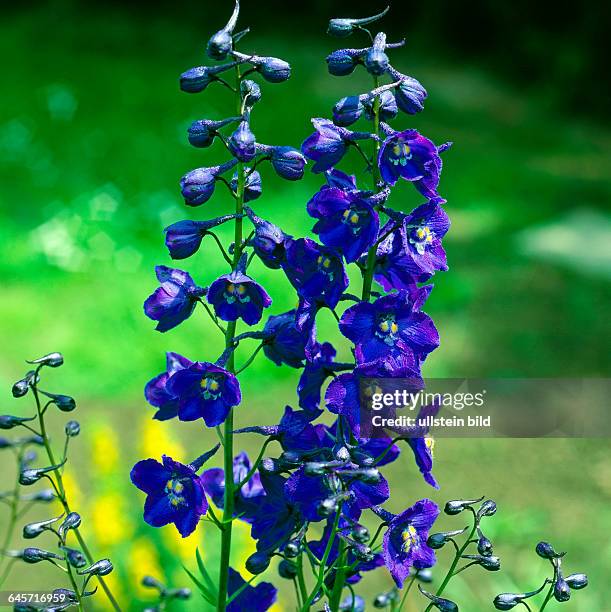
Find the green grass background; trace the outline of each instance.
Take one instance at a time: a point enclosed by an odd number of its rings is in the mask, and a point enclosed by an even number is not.
[[[228,210],[232,201],[219,188],[215,200],[194,211],[183,207],[177,184],[184,171],[224,159],[222,148],[202,152],[188,147],[184,132],[192,119],[226,117],[234,108],[227,91],[212,86],[204,95],[188,96],[177,91],[177,74],[201,61],[208,24],[167,22],[161,13],[141,16],[116,9],[64,13],[41,7],[11,14],[0,22],[0,53],[5,58],[0,115],[0,272],[2,276],[0,376],[4,412],[25,414],[29,408],[10,399],[9,387],[24,371],[23,360],[57,349],[65,353],[66,367],[48,374],[48,389],[75,395],[84,432],[74,443],[73,491],[85,509],[85,529],[117,566],[115,582],[126,605],[137,610],[146,593],[130,588],[139,574],[157,570],[177,586],[189,584],[180,561],[193,566],[193,543],[179,546],[171,534],[144,526],[139,515],[143,497],[128,484],[129,467],[146,452],[164,452],[169,444],[188,461],[215,441],[199,423],[153,425],[141,391],[146,381],[163,368],[165,350],[175,350],[193,359],[213,359],[222,345],[215,329],[201,313],[170,333],[159,335],[142,313],[142,301],[155,288],[154,264],[172,265],[163,243],[162,227],[181,218],[209,218]],[[451,272],[438,276],[427,309],[440,330],[442,346],[427,362],[427,376],[588,377],[609,375],[609,284],[611,277],[610,163],[611,133],[607,126],[557,110],[563,91],[525,91],[455,57],[428,60],[421,45],[413,45],[392,55],[396,66],[421,80],[430,92],[424,114],[400,118],[395,125],[416,127],[439,144],[450,139],[441,186],[453,224],[446,244]],[[591,575],[591,586],[564,606],[568,611],[605,611],[611,556],[609,536],[611,481],[608,440],[442,440],[437,443],[435,473],[442,487],[433,492],[421,480],[408,453],[389,470],[393,494],[388,507],[396,511],[426,494],[441,504],[449,498],[486,495],[498,501],[499,512],[486,526],[504,567],[494,576],[475,569],[452,582],[447,594],[469,611],[488,610],[496,592],[536,588],[547,570],[532,548],[541,537],[568,551],[566,568]],[[253,112],[253,128],[260,142],[297,145],[310,133],[309,117],[326,116],[339,96],[366,91],[370,84],[361,72],[349,80],[329,77],[322,59],[334,46],[318,32],[261,36],[255,32],[244,41],[244,48],[290,60],[294,76],[282,86],[264,85],[264,100]],[[297,373],[260,359],[244,374],[244,402],[236,414],[237,424],[274,423],[286,403],[294,403]],[[304,206],[321,181],[310,173],[299,183],[283,183],[267,168],[263,169],[264,195],[256,204],[257,213],[302,236],[312,227]],[[281,274],[258,266],[255,273],[274,298],[273,313],[293,307],[294,297]],[[225,271],[207,240],[198,255],[183,264],[202,285]],[[52,576],[45,568],[15,566],[8,587],[44,588]],[[393,192],[391,205],[407,211],[421,202],[410,185],[402,185]],[[369,598],[391,584],[381,571],[366,578],[362,589]],[[201,547],[215,568],[215,540],[207,528]],[[442,520],[441,527],[462,528],[461,517]],[[10,461],[3,455],[2,480],[10,483]],[[240,564],[249,546],[245,535],[235,558]],[[281,592],[281,609],[290,609],[290,591]],[[198,596],[183,609],[204,609]],[[357,156],[348,161],[365,181]],[[407,610],[424,609],[415,595]],[[44,517],[44,507],[31,511],[32,520]],[[255,453],[257,440],[247,439],[244,446]],[[332,323],[324,320],[321,332],[332,334]]]

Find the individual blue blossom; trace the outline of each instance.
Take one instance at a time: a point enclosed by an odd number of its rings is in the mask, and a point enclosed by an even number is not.
[[[428,199],[441,199],[436,190],[439,183],[442,165],[439,153],[448,146],[438,147],[430,140],[420,134],[417,130],[410,129],[400,132],[392,131],[381,146],[377,161],[382,178],[388,185],[395,185],[398,179],[401,178],[414,183],[415,187]]]
[[[449,229],[450,223],[448,215],[440,205],[433,202],[429,202],[420,206],[405,217],[402,229],[403,250],[407,259],[411,260],[412,264],[407,266],[415,276],[431,275],[438,271],[444,271],[448,269],[445,250],[442,245],[442,240]]]
[[[262,193],[262,185],[260,173],[255,170],[246,168],[247,171],[243,194],[244,202],[249,202],[258,199]],[[237,192],[238,182],[238,176],[236,171],[233,176],[230,185],[234,193]]]
[[[166,352],[166,370],[149,381],[145,387],[145,398],[149,404],[158,409],[153,418],[161,421],[176,417],[178,414],[178,398],[168,390],[168,382],[170,378],[175,372],[188,367],[194,363],[176,352]]]
[[[251,468],[250,460],[245,452],[241,452],[234,458],[233,462],[234,502],[234,516],[238,516],[246,522],[250,522],[257,508],[256,498],[265,494],[258,472],[254,473],[251,478],[238,489],[237,485],[245,479]],[[224,509],[225,475],[223,468],[212,468],[207,470],[202,474],[201,479],[206,492],[218,508]]]
[[[238,163],[235,158],[226,163],[218,166],[199,168],[191,171],[182,177],[180,184],[182,194],[186,204],[190,206],[198,206],[208,201],[214,193],[216,182],[222,174],[234,167]]]
[[[164,229],[166,235],[165,242],[172,258],[177,260],[187,258],[194,254],[198,250],[205,235],[209,233],[211,229],[227,221],[235,218],[235,215],[226,215],[207,221],[199,221],[185,220],[177,222]]]
[[[335,125],[331,120],[316,118],[311,120],[316,131],[303,142],[302,149],[304,155],[315,162],[312,169],[314,173],[324,172],[337,164],[343,157],[347,151],[348,146],[353,142],[364,139],[369,139],[373,137],[371,133],[354,132]]]
[[[237,269],[216,279],[210,286],[207,296],[207,300],[214,308],[216,315],[224,321],[234,321],[240,318],[248,325],[253,325],[259,322],[264,308],[268,308],[272,302],[271,298],[262,286],[244,273],[242,264]]]
[[[241,162],[247,163],[253,160],[256,155],[256,138],[250,128],[249,119],[247,116],[230,136],[228,140],[228,146],[231,153]]]
[[[382,361],[374,361],[357,366],[353,372],[341,374],[333,379],[327,388],[325,395],[325,403],[330,412],[346,417],[354,436],[368,438],[366,425],[371,426],[371,423],[361,423],[361,384],[363,379],[394,378],[407,379],[403,382],[408,384],[416,391],[424,388],[417,361],[410,350],[393,355],[389,355]]]
[[[336,250],[321,246],[309,238],[302,238],[292,241],[286,251],[286,261],[283,266],[285,273],[302,298],[321,298],[329,308],[334,309],[348,285],[348,278],[343,264]]]
[[[345,191],[350,191],[357,190],[356,179],[355,175],[349,175],[337,169],[333,168],[325,171],[325,178],[329,187],[333,187],[341,189]]]
[[[194,121],[188,129],[188,140],[192,146],[200,148],[206,148],[212,145],[221,128],[235,122],[240,121],[241,117],[231,117],[221,120],[200,120]]]
[[[418,362],[439,345],[439,336],[433,322],[429,316],[417,310],[415,297],[404,290],[378,298],[374,303],[362,302],[348,308],[343,314],[339,325],[340,331],[356,345],[355,353],[359,363],[371,362],[402,354],[413,354]]]
[[[378,512],[388,525],[383,537],[382,550],[385,564],[398,588],[403,588],[404,582],[409,575],[411,567],[417,570],[432,567],[436,561],[435,553],[427,544],[429,530],[439,515],[439,508],[434,502],[428,499],[422,499],[406,510],[396,516],[379,509]]]
[[[206,293],[206,289],[197,286],[189,274],[182,270],[169,268],[165,266],[157,266],[155,270],[160,286],[147,299],[144,304],[144,310],[146,315],[153,320],[158,322],[156,329],[162,333],[175,327],[191,316],[196,304]]]
[[[272,269],[276,269],[280,268],[286,257],[286,248],[292,239],[292,237],[286,234],[277,226],[257,216],[249,207],[245,207],[244,210],[255,228],[254,235],[249,244],[254,250],[257,255],[266,266]]]
[[[292,310],[282,314],[270,316],[265,324],[263,332],[264,336],[263,347],[264,354],[272,361],[278,365],[286,364],[291,367],[300,368],[306,358],[306,347],[312,340],[313,328],[309,334],[299,331],[296,326],[296,311]]]
[[[130,476],[134,485],[147,494],[144,510],[144,520],[153,527],[160,527],[173,522],[182,537],[187,537],[195,530],[200,519],[207,511],[208,505],[201,480],[192,466],[180,463],[164,455],[161,463],[153,459],[146,459],[138,462],[132,469]]]
[[[226,607],[227,612],[264,612],[271,608],[276,600],[277,594],[277,590],[270,582],[259,582],[256,586],[252,586],[245,581],[237,571],[230,567],[228,581],[228,593],[230,601]],[[233,593],[238,593],[235,598],[231,599]]]
[[[189,366],[174,373],[169,379],[167,385],[168,392],[178,399],[178,418],[183,421],[190,421],[202,418],[208,427],[214,427],[223,423],[232,408],[241,402],[241,393],[238,381],[234,375],[218,365],[206,362],[194,362]]]
[[[303,178],[305,165],[307,161],[303,154],[293,147],[287,146],[273,146],[257,144],[257,152],[268,156],[275,172],[282,178],[289,180],[299,180]]]
[[[327,246],[341,250],[347,262],[354,262],[373,245],[377,238],[379,229],[379,216],[373,206],[358,192],[349,192],[333,187],[323,186],[307,204],[307,213],[319,221],[314,225],[313,232],[319,235],[321,242]]]

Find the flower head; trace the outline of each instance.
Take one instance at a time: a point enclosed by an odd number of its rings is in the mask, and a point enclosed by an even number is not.
[[[413,354],[418,362],[439,345],[439,337],[433,322],[429,316],[417,310],[416,295],[403,291],[378,298],[374,303],[362,302],[347,309],[342,316],[340,323],[340,331],[356,344],[356,356],[359,363],[371,362],[389,357],[404,354]]]
[[[263,345],[263,351],[268,358],[278,365],[285,364],[295,368],[301,368],[306,357],[306,346],[311,340],[311,334],[305,334],[296,328],[295,309],[282,314],[270,316],[267,321],[263,331],[265,338]]]
[[[330,308],[334,308],[348,285],[348,278],[343,264],[337,252],[333,249],[321,246],[308,238],[301,238],[292,242],[287,249],[286,256],[286,261],[283,266],[287,276],[302,298],[321,298]]]
[[[207,300],[212,305],[218,317],[226,321],[234,321],[241,317],[249,325],[254,325],[260,321],[263,310],[271,305],[272,301],[270,297],[261,285],[238,269],[220,277],[212,283],[208,291]]]
[[[214,427],[224,422],[231,408],[239,404],[241,400],[241,394],[239,384],[236,377],[231,373],[219,366],[206,362],[194,362],[189,366],[179,370],[170,377],[166,386],[168,392],[178,400],[178,418],[183,421],[191,421],[202,417],[208,427]]]
[[[133,467],[130,476],[134,485],[147,494],[144,510],[144,520],[153,527],[160,527],[173,522],[180,533],[184,538],[191,534],[196,528],[201,516],[207,512],[208,506],[202,482],[192,466],[182,464],[164,455],[161,463],[153,459],[142,460]]]
[[[292,238],[284,233],[280,228],[269,222],[260,218],[249,208],[245,206],[245,211],[248,217],[254,226],[255,230],[254,235],[250,242],[256,254],[266,266],[272,269],[280,268],[281,264],[285,259],[286,251],[286,247]]]
[[[182,270],[169,268],[165,266],[156,266],[156,272],[157,278],[161,285],[147,299],[144,304],[144,310],[146,315],[153,320],[158,321],[156,329],[162,333],[175,327],[188,318],[193,312],[197,301],[206,294],[206,290],[196,285],[189,274]]]
[[[332,365],[336,352],[335,348],[328,342],[321,344],[315,342],[307,352],[307,360],[298,384],[297,391],[299,398],[299,404],[304,410],[313,411],[317,411],[319,407],[321,395],[321,389],[326,379],[333,374],[333,369]]]
[[[403,512],[390,518],[388,526],[383,538],[383,556],[385,564],[399,588],[403,587],[404,580],[409,576],[410,568],[420,569],[432,567],[436,560],[434,551],[427,544],[428,532],[439,514],[439,508],[434,502],[428,499],[422,499]]]
[[[344,190],[334,187],[325,186],[308,202],[307,209],[310,216],[319,219],[313,229],[314,233],[318,234],[323,244],[341,250],[347,262],[356,261],[376,240],[379,228],[379,217],[374,208],[357,192]]]

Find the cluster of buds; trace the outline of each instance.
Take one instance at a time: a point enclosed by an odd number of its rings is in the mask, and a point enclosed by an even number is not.
[[[63,469],[68,460],[69,442],[80,434],[80,424],[72,419],[65,424],[63,450],[60,460],[56,458],[47,430],[45,419],[49,410],[55,408],[62,412],[71,412],[76,409],[76,401],[66,394],[53,393],[40,387],[43,368],[58,368],[65,362],[61,353],[52,353],[28,362],[32,367],[11,389],[14,398],[33,397],[36,409],[32,416],[0,415],[0,430],[26,430],[27,436],[0,439],[0,449],[12,451],[16,460],[16,478],[13,490],[0,494],[1,499],[9,506],[10,514],[1,558],[0,586],[6,581],[15,561],[20,560],[27,564],[49,563],[61,569],[70,580],[70,588],[59,588],[54,590],[50,599],[53,603],[44,608],[34,607],[28,604],[18,604],[14,609],[23,612],[43,609],[47,612],[65,610],[77,606],[82,609],[83,600],[94,595],[98,588],[87,590],[90,580],[95,577],[106,593],[113,608],[118,611],[118,606],[103,578],[113,570],[113,565],[107,558],[94,561],[79,531],[82,520],[81,515],[71,509],[62,478]],[[56,549],[31,546],[16,550],[7,549],[14,535],[18,520],[33,508],[58,501],[64,512],[58,516],[47,517],[26,523],[22,528],[22,539],[31,540],[48,537],[55,541]],[[44,480],[52,487],[24,493],[21,488],[33,486]],[[47,465],[35,466],[38,456],[35,447],[43,448]]]

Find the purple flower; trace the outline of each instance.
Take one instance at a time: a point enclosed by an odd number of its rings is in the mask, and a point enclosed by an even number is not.
[[[276,602],[277,590],[271,583],[265,582],[259,582],[256,586],[252,586],[245,581],[237,571],[230,567],[228,581],[228,591],[229,599],[235,593],[239,591],[238,595],[227,604],[226,612],[265,612]]]
[[[318,235],[324,245],[341,249],[347,262],[353,262],[373,244],[377,238],[379,229],[379,217],[372,205],[365,200],[359,192],[347,191],[333,187],[323,186],[307,204],[307,210],[310,216],[319,219],[312,231]]]
[[[289,180],[299,180],[303,178],[304,170],[307,161],[303,154],[295,148],[288,146],[272,146],[257,144],[257,153],[261,153],[269,157],[273,168],[278,175],[283,178]]]
[[[188,140],[192,146],[200,148],[206,148],[213,144],[215,138],[218,134],[218,130],[231,123],[239,121],[240,117],[231,117],[223,120],[200,120],[194,121],[188,129]]]
[[[433,457],[434,439],[429,436],[422,437],[408,438],[407,441],[413,453],[417,465],[424,479],[427,483],[435,488],[440,488],[432,473],[433,463]]]
[[[299,331],[296,326],[295,309],[282,314],[269,317],[263,331],[265,338],[263,344],[263,351],[266,356],[277,365],[285,364],[291,367],[298,368],[302,367],[305,357],[306,345],[311,342],[314,331],[311,329],[309,334]]]
[[[333,108],[333,122],[338,126],[346,127],[353,124],[360,118],[364,111],[362,96],[351,96],[340,99]]]
[[[308,411],[317,411],[319,407],[321,396],[321,389],[327,377],[332,376],[334,372],[332,365],[336,352],[335,348],[331,344],[327,342],[320,344],[317,341],[308,351],[307,359],[304,370],[300,378],[297,389],[300,407]]]
[[[448,269],[445,251],[441,242],[450,227],[450,221],[444,209],[437,203],[430,202],[420,206],[405,217],[402,229],[403,248],[406,256],[413,263],[409,268],[414,274],[431,275],[438,270],[444,271]]]
[[[169,379],[167,385],[167,391],[178,399],[178,418],[183,421],[191,421],[202,417],[208,427],[214,427],[224,422],[231,408],[239,404],[241,400],[240,388],[236,377],[225,369],[208,362],[195,362],[189,366],[174,373]]]
[[[249,244],[252,246],[256,254],[266,266],[272,269],[279,269],[285,258],[287,244],[292,240],[292,237],[284,234],[280,228],[269,222],[256,216],[250,208],[245,207],[245,212],[255,228],[255,233]]]
[[[211,167],[198,168],[184,175],[180,181],[181,191],[187,205],[192,206],[198,206],[208,201],[214,192],[216,181],[219,176],[233,167],[237,164],[237,160],[234,159],[222,165]]]
[[[132,468],[130,476],[134,485],[147,494],[144,509],[144,520],[153,527],[160,527],[173,522],[182,537],[186,537],[194,531],[202,515],[207,512],[208,506],[202,483],[194,468],[189,465],[184,465],[164,455],[162,458],[163,464],[153,459],[147,459],[139,462]]]
[[[333,52],[327,56],[326,60],[328,67],[329,73],[334,76],[345,76],[350,75],[361,61],[361,50],[349,49],[341,49]]]
[[[333,187],[341,189],[345,191],[357,190],[356,179],[355,175],[349,175],[337,169],[333,168],[325,172],[325,178],[329,187]]]
[[[348,285],[348,278],[343,263],[335,250],[321,246],[309,238],[301,238],[292,242],[287,249],[284,269],[290,281],[297,290],[298,294],[304,298],[321,298],[330,308],[334,308]]]
[[[166,236],[165,243],[170,253],[171,259],[184,259],[194,254],[200,247],[203,237],[213,228],[231,219],[235,218],[235,215],[226,215],[207,221],[198,221],[186,220],[177,222],[164,229]]]
[[[256,471],[251,478],[238,490],[234,488],[234,516],[238,516],[246,522],[250,522],[257,507],[256,498],[265,494],[259,475]],[[207,470],[202,474],[201,479],[206,492],[218,508],[224,509],[225,475],[223,468],[212,468]],[[236,486],[246,477],[251,468],[250,460],[245,452],[242,452],[233,459],[233,481]]]
[[[416,188],[424,195],[430,199],[440,199],[436,191],[441,171],[441,160],[438,149],[433,142],[412,129],[400,132],[394,132],[383,143],[378,156],[378,164],[383,180],[390,185],[394,185],[400,177],[415,184]]]
[[[384,512],[384,518],[390,522],[383,538],[383,555],[386,566],[391,574],[398,588],[402,588],[405,580],[410,575],[410,568],[421,569],[432,567],[436,561],[435,553],[427,544],[428,532],[439,514],[439,510],[436,504],[427,498],[419,501],[403,512],[397,515]]]
[[[206,294],[206,289],[197,286],[187,272],[162,266],[156,266],[156,272],[157,278],[161,284],[144,303],[144,311],[149,318],[158,322],[156,329],[162,333],[175,327],[188,318],[193,312],[197,301]]]
[[[311,120],[316,130],[316,131],[303,142],[302,149],[304,155],[315,162],[312,171],[316,173],[325,171],[336,165],[342,158],[346,152],[349,144],[355,140],[372,138],[372,134],[366,133],[352,132],[342,127],[334,125],[332,121],[325,119],[316,118]]]
[[[228,143],[229,149],[236,159],[242,162],[247,163],[254,159],[256,155],[256,140],[254,135],[250,128],[249,119],[245,118],[239,125],[229,138]]]
[[[212,283],[208,291],[207,300],[212,305],[218,317],[225,321],[234,321],[241,317],[247,325],[254,325],[260,321],[263,309],[269,307],[273,301],[261,285],[238,269],[220,277]]]
[[[168,390],[168,380],[175,372],[188,367],[194,362],[176,353],[166,352],[166,370],[149,381],[145,387],[145,397],[147,402],[158,409],[153,418],[161,421],[176,417],[178,413],[178,398]]]
[[[423,384],[418,365],[412,352],[406,351],[395,355],[387,356],[384,361],[376,361],[362,364],[355,368],[353,372],[341,374],[333,379],[327,388],[325,396],[326,407],[333,413],[344,416],[348,422],[354,435],[358,437],[367,438],[369,433],[364,423],[361,427],[361,393],[367,389],[360,390],[363,379],[396,378],[408,379],[409,383],[416,390],[423,389]]]
[[[433,322],[429,316],[417,310],[416,296],[404,290],[378,298],[374,303],[362,302],[347,309],[342,316],[339,326],[342,333],[356,344],[356,355],[358,363],[365,363],[403,354],[414,354],[418,361],[422,359],[439,345],[439,337]]]
[[[415,114],[423,110],[423,103],[427,96],[427,93],[423,86],[415,79],[411,77],[402,75],[402,79],[401,84],[395,89],[395,97],[398,108],[404,112],[410,114]]]

